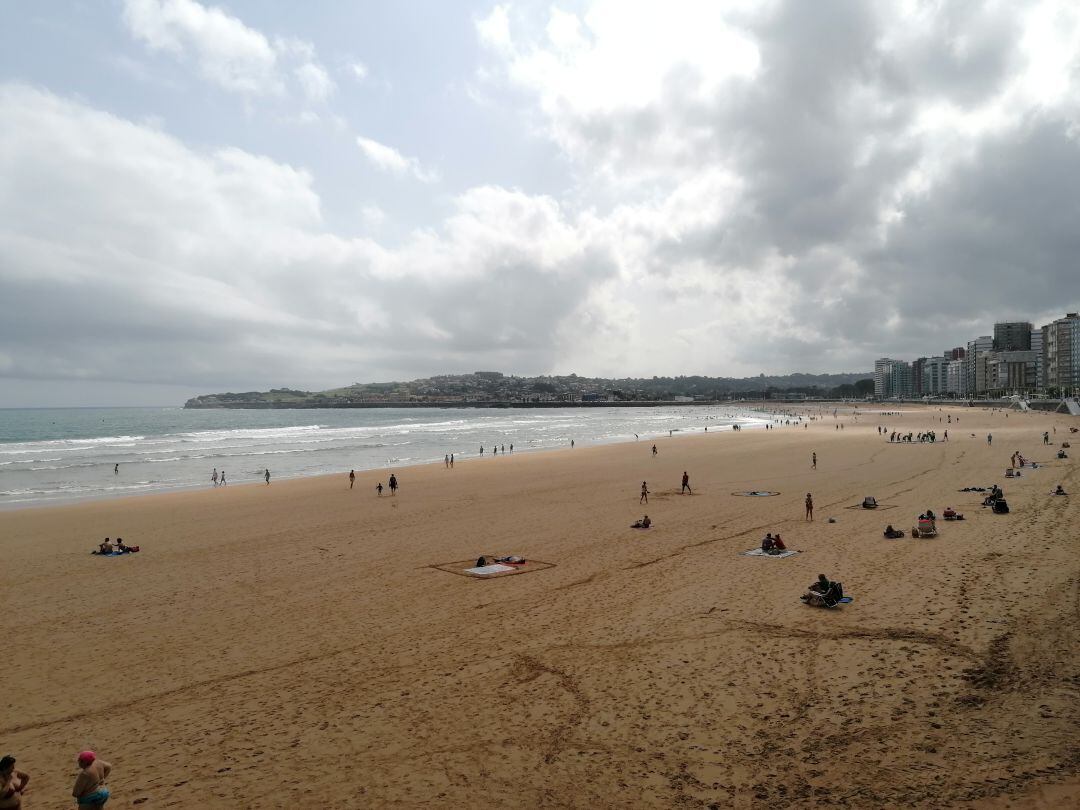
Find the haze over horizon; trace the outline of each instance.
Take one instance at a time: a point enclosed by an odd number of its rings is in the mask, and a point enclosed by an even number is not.
[[[288,387],[308,390],[484,369],[525,376],[574,373],[592,377],[838,373],[872,368],[875,357],[933,355],[991,331],[994,320],[1029,320],[1039,325],[1078,308],[1075,259],[1080,252],[1080,6],[1065,1],[1004,4],[738,2],[629,5],[610,0],[381,4],[133,0],[10,5],[0,41],[0,406],[180,404],[198,394]]]

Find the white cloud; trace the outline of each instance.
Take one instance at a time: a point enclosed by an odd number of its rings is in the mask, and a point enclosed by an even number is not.
[[[287,93],[290,79],[295,80],[307,102],[324,103],[334,92],[335,84],[319,61],[312,43],[293,37],[270,37],[217,7],[205,6],[194,0],[124,0],[123,20],[132,36],[154,51],[169,53],[178,59],[192,62],[201,77],[227,91],[241,94],[250,98],[283,96]]]
[[[369,138],[358,136],[356,141],[365,157],[379,170],[397,174],[409,174],[421,181],[427,183],[435,182],[439,179],[437,172],[427,169],[415,158],[406,156],[394,148]]]
[[[313,62],[307,62],[296,69],[295,73],[308,100],[314,102],[324,102],[332,95],[335,89],[335,85],[326,70],[321,66]]]
[[[369,69],[363,62],[354,62],[349,65],[349,70],[354,78],[361,83],[369,77]]]
[[[284,88],[277,70],[277,53],[263,34],[217,8],[209,8],[191,0],[125,0],[123,18],[130,32],[150,48],[194,59],[201,75],[226,90],[252,95],[268,95],[281,93]]]

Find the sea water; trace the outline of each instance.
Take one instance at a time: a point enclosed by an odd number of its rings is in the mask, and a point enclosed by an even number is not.
[[[275,479],[360,470],[387,469],[442,460],[453,452],[456,462],[473,462],[483,445],[487,461],[496,445],[518,453],[593,444],[653,439],[667,434],[729,429],[735,424],[751,427],[765,424],[765,415],[723,405],[656,407],[499,409],[473,408],[247,410],[158,408],[0,409],[0,508],[208,486],[213,470],[224,471],[230,484],[259,482],[268,468]]]

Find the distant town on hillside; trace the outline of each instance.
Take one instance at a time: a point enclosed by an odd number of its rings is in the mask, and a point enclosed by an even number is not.
[[[873,373],[762,375],[746,378],[691,376],[613,379],[582,377],[577,375],[524,377],[504,374],[497,371],[478,371],[470,374],[442,375],[405,382],[357,383],[343,388],[312,392],[281,388],[266,392],[220,393],[195,397],[185,404],[185,408],[268,408],[369,407],[404,405],[545,405],[714,401],[755,398],[784,399],[828,398],[863,398],[874,393]]]

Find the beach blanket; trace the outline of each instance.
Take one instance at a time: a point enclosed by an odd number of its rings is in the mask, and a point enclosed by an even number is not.
[[[780,492],[772,491],[737,491],[730,494],[737,496],[760,497],[767,497],[780,495]]]
[[[503,573],[516,570],[513,566],[501,564],[493,564],[484,566],[465,569],[465,573],[480,576],[486,576],[494,574]]]
[[[799,552],[795,550],[789,549],[775,553],[769,553],[764,551],[760,548],[756,548],[739,553],[743,556],[782,558],[792,556],[798,554]]]
[[[94,556],[105,557],[117,557],[128,556],[133,552],[125,552],[113,551],[113,552],[102,554],[98,552],[93,554]]]

